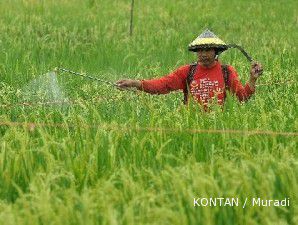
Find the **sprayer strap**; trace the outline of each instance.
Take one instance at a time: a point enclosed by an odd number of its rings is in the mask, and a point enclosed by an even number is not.
[[[184,98],[183,101],[185,105],[188,101],[189,87],[189,86],[192,81],[197,67],[197,63],[192,63],[191,65],[190,63],[190,68],[188,73],[187,75],[185,87],[183,90],[184,96]]]
[[[224,77],[225,89],[229,89],[229,74],[230,74],[229,72],[228,65],[224,64],[222,65],[221,65],[223,77]]]

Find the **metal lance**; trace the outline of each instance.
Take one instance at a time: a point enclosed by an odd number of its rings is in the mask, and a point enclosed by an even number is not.
[[[68,73],[73,75],[82,77],[87,79],[94,80],[98,82],[104,83],[110,86],[116,87],[118,89],[131,91],[135,92],[138,90],[132,89],[123,89],[119,88],[117,84],[113,83],[113,82],[98,78],[96,78],[96,77],[81,73],[80,73],[64,68],[57,67],[53,70],[58,73],[59,71]]]

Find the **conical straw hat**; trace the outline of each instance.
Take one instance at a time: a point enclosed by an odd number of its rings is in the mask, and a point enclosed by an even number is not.
[[[228,49],[228,45],[220,39],[212,32],[210,30],[206,29],[203,33],[198,36],[194,41],[189,44],[188,49],[195,52],[199,50],[197,49],[204,48],[215,48],[219,50],[220,52],[224,51]]]

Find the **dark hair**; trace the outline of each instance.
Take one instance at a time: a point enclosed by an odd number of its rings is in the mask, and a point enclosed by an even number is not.
[[[218,55],[223,51],[219,49],[215,49],[215,54]]]

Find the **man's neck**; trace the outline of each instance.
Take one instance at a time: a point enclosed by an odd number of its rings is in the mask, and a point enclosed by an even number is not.
[[[213,62],[207,65],[201,64],[200,62],[200,65],[206,68],[210,68],[214,67],[217,62],[218,61],[213,61]]]

